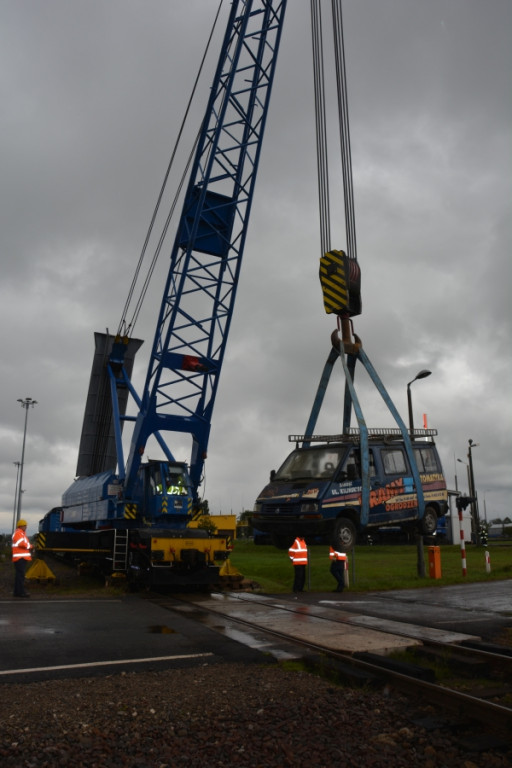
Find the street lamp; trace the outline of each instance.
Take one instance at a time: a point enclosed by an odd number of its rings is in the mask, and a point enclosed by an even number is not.
[[[408,403],[409,423],[409,427],[411,435],[415,434],[414,433],[413,413],[412,406],[412,402],[410,386],[416,380],[425,378],[431,375],[431,371],[424,369],[418,373],[412,381],[407,384],[407,397]]]
[[[12,463],[17,467],[16,476],[16,481],[14,501],[13,512],[12,533],[14,534],[16,527],[17,514],[18,494],[19,473],[20,469],[21,462],[17,461]]]
[[[477,545],[480,543],[478,502],[474,478],[472,455],[472,448],[478,447],[480,445],[475,443],[472,439],[468,439],[468,457],[469,465],[470,495],[473,499],[471,505],[473,522],[475,533],[475,540]]]
[[[457,457],[457,461],[462,464],[466,466],[467,473],[468,491],[468,495],[471,496],[471,485],[469,469],[469,465],[461,459]]]
[[[407,385],[407,393],[409,422],[409,432],[412,439],[414,436],[414,429],[412,403],[410,386],[415,380],[425,378],[432,374],[430,370],[422,369]],[[425,578],[425,568],[423,546],[423,537],[419,532],[416,537],[417,541],[417,573],[420,578]]]
[[[18,401],[25,410],[24,431],[22,449],[22,453],[19,471],[18,497],[17,510],[17,519],[20,519],[21,514],[22,488],[23,473],[25,449],[28,415],[28,411],[29,407],[34,407],[38,402],[29,397],[24,398],[26,399],[18,399]]]
[[[484,490],[484,516],[485,522],[487,525],[487,519],[486,500],[486,495],[489,489],[485,489],[487,490]]]

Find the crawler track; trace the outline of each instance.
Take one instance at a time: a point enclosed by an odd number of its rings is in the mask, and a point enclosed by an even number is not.
[[[512,722],[512,649],[480,644],[463,637],[456,642],[444,642],[430,639],[431,629],[411,624],[399,624],[399,632],[357,626],[358,617],[339,610],[326,609],[289,600],[235,593],[181,598],[151,595],[152,599],[165,609],[181,611],[219,631],[225,631],[228,626],[239,626],[251,636],[265,634],[287,647],[294,646],[299,657],[316,658],[323,671],[336,673],[338,678],[369,683],[380,681],[405,693],[416,701],[431,704],[437,709],[449,712],[465,722],[473,720],[509,739]]]

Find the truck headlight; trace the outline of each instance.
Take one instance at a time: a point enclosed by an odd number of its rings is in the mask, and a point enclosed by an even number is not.
[[[313,514],[318,512],[318,504],[316,503],[304,503],[303,505],[302,503],[300,510],[301,514]]]

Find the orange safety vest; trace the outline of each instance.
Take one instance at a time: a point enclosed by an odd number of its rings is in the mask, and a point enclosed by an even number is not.
[[[12,560],[14,561],[21,559],[32,560],[30,551],[32,547],[30,542],[26,534],[21,528],[17,528],[12,538]]]
[[[288,550],[289,556],[294,566],[299,565],[307,565],[308,561],[308,553],[306,544],[304,538],[297,537],[292,545]]]
[[[340,552],[336,550],[335,551],[331,545],[329,555],[331,561],[344,561],[346,565],[347,557],[346,553]]]

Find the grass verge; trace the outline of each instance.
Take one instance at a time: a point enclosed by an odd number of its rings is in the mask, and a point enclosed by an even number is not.
[[[512,579],[512,544],[506,545],[491,545],[485,548],[470,545],[466,551],[467,575],[463,577],[460,547],[453,545],[440,546],[441,578],[437,579],[430,578],[429,557],[429,547],[424,547],[426,578],[418,577],[418,555],[416,546],[400,545],[357,546],[349,556],[349,568],[350,590],[358,592],[440,586],[508,579]],[[259,546],[249,542],[237,541],[230,561],[245,577],[258,583],[262,591],[271,593],[290,592],[293,580],[293,570],[287,552],[270,546]],[[336,583],[329,571],[328,547],[324,545],[309,546],[310,557],[308,579],[310,591],[332,591]],[[485,551],[490,553],[491,572],[487,574]]]

